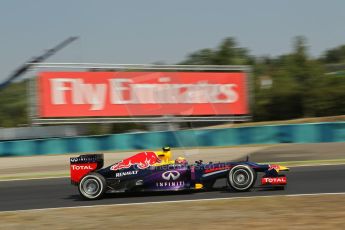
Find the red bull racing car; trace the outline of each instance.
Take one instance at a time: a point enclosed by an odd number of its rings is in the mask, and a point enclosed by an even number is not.
[[[287,177],[279,172],[288,170],[288,168],[279,165],[259,164],[250,161],[230,162],[204,163],[200,160],[190,165],[184,158],[180,157],[175,160],[171,160],[171,152],[169,147],[165,147],[162,151],[155,152],[151,151],[141,152],[107,167],[103,168],[104,159],[102,154],[82,155],[70,158],[70,163],[71,183],[78,186],[79,193],[83,198],[92,200],[101,198],[106,193],[130,192],[147,191],[170,191],[193,190],[211,190],[218,179],[226,178],[226,186],[233,191],[242,192],[251,190],[255,183],[259,174],[264,174],[261,178],[261,186],[272,186],[283,188],[287,183]]]

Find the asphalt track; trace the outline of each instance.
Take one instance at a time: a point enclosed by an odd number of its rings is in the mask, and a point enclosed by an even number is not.
[[[96,201],[85,201],[80,198],[76,187],[71,185],[68,178],[10,181],[0,182],[0,211],[6,211],[36,209],[62,207],[85,206],[107,204],[118,204],[135,203],[182,200],[191,200],[217,198],[255,196],[285,195],[294,194],[331,193],[338,193],[345,192],[345,165],[334,165],[330,166],[297,167],[293,168],[287,173],[288,177],[288,185],[286,189],[278,191],[264,190],[256,188],[252,192],[238,193],[225,190],[219,190],[210,192],[180,193],[182,192],[156,193],[122,194],[109,194],[104,199]]]

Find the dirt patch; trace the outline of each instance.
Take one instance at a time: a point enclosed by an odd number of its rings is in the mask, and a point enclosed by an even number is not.
[[[345,229],[345,195],[314,195],[316,196],[289,197],[283,196],[224,200],[153,204],[120,206],[107,206],[83,208],[64,209],[31,211],[9,212],[0,213],[1,229],[45,229],[49,228],[58,229],[152,229],[249,229],[249,228],[260,229]]]

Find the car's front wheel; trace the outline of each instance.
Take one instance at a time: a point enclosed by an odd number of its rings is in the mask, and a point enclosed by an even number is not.
[[[80,194],[85,198],[91,200],[99,199],[100,198],[104,195],[106,187],[106,183],[104,177],[101,175],[97,173],[91,173],[87,175],[80,181],[78,188]]]
[[[242,192],[250,190],[254,185],[257,177],[256,173],[250,166],[246,165],[237,165],[230,170],[228,174],[228,179],[227,177],[229,187],[233,190]]]

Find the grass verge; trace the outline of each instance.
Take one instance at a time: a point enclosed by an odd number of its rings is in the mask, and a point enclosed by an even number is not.
[[[103,229],[107,228],[128,229],[250,229],[345,229],[345,195],[313,195],[311,196],[285,196],[242,198],[224,200],[201,201],[136,205],[104,206],[96,206],[85,208],[71,208],[10,212],[0,212],[1,229],[19,229],[24,227],[28,229],[91,229]]]

